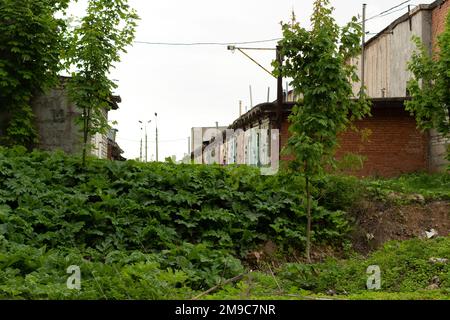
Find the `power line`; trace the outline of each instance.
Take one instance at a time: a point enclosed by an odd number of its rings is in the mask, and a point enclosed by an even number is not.
[[[382,11],[382,12],[375,15],[366,19],[366,22],[371,20],[377,18],[385,17],[386,16],[402,10],[408,7],[406,6],[394,11],[391,10],[393,10],[411,1],[412,0],[407,0],[386,10]],[[361,21],[360,23],[362,23]]]
[[[161,42],[139,41],[134,41],[134,43],[139,44],[153,45],[164,46],[210,46],[239,45],[252,44],[265,43],[272,42],[282,40],[282,38],[271,38],[273,39],[255,40],[251,41],[233,42]],[[401,3],[381,12],[378,14],[368,18],[364,21],[368,21],[376,18],[380,18],[389,15],[407,8],[406,6],[394,11],[393,10],[411,1],[412,0],[408,0]]]
[[[403,5],[404,4],[405,4],[411,1],[412,0],[409,0],[405,1],[391,8],[380,13],[380,15],[382,15],[390,11]]]
[[[195,46],[206,45],[204,46],[211,45],[221,45],[219,46],[228,45],[238,45],[249,44],[264,43],[278,41],[282,39],[283,38],[272,38],[274,39],[256,40],[252,41],[236,42],[188,42],[184,43],[170,42],[158,42],[138,41],[134,41],[134,43],[141,44],[154,45],[175,46]]]
[[[390,12],[382,15],[378,15],[374,17],[367,19],[366,20],[366,21],[376,18],[381,18],[392,14],[403,10],[409,7],[407,6],[405,6],[401,8]]]

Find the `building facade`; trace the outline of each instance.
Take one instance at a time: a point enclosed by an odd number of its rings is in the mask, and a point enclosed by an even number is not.
[[[38,134],[39,140],[37,148],[48,151],[60,149],[69,154],[74,154],[81,153],[83,136],[79,122],[81,112],[69,99],[65,84],[68,78],[61,78],[61,82],[59,86],[50,90],[48,93],[40,95],[34,98],[31,103],[35,119],[35,124]],[[108,135],[97,133],[90,138],[90,154],[104,160],[108,158]],[[113,96],[110,103],[110,107],[113,111],[118,109],[118,104],[122,100],[117,96]],[[104,110],[104,116],[107,120],[108,114],[108,110]]]
[[[408,62],[417,49],[415,44],[412,40],[413,36],[418,36],[430,54],[435,53],[438,48],[436,44],[437,37],[444,29],[446,20],[450,7],[449,0],[438,0],[430,4],[422,4],[417,6],[397,19],[367,42],[365,46],[364,85],[370,98],[400,98],[407,99],[409,95],[407,91],[407,84],[412,75],[408,68]],[[425,153],[421,158],[426,157],[427,161],[423,168],[433,172],[443,170],[449,163],[444,159],[449,141],[444,139],[434,130],[429,130],[423,134],[427,142]],[[351,61],[361,73],[361,57],[359,56]],[[361,89],[361,81],[352,85],[355,94]],[[408,120],[405,112],[402,123]],[[409,136],[413,137],[414,133],[409,132]],[[404,131],[404,126],[399,127]]]
[[[444,170],[448,164],[445,160],[447,142],[433,130],[422,132],[418,130],[415,118],[405,110],[404,102],[409,99],[407,91],[407,82],[412,77],[406,66],[416,49],[411,37],[415,35],[419,37],[431,53],[438,34],[443,31],[446,17],[449,11],[449,0],[439,0],[427,5],[419,5],[393,22],[365,44],[365,69],[364,85],[372,103],[371,116],[354,123],[358,131],[349,130],[339,136],[340,147],[337,151],[336,157],[341,159],[348,154],[361,155],[364,160],[363,166],[347,172],[360,176],[383,176],[387,177],[419,171],[431,172]],[[233,163],[263,166],[270,163],[272,150],[270,138],[273,130],[278,129],[280,148],[286,145],[290,135],[288,117],[295,102],[294,92],[289,92],[283,102],[281,127],[277,122],[277,101],[258,105],[238,118],[228,129],[234,130],[235,135],[230,138],[225,134],[210,141],[210,149],[223,150],[224,156],[216,162],[228,164]],[[361,56],[349,61],[362,72]],[[353,84],[354,95],[357,95],[361,87],[361,82]],[[281,154],[280,159],[288,161],[294,157]],[[223,141],[223,143],[211,143],[214,141]]]

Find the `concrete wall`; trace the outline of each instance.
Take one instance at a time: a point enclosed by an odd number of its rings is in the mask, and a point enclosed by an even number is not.
[[[446,17],[450,7],[450,0],[443,0],[430,6],[424,5],[420,6],[413,10],[409,16],[403,16],[394,22],[375,38],[367,42],[365,52],[366,56],[365,71],[365,85],[369,96],[374,98],[385,97],[407,97],[407,82],[413,76],[407,69],[407,65],[417,48],[411,40],[413,35],[419,36],[431,54],[436,42],[437,36],[444,30]],[[438,136],[435,131],[430,131],[428,135],[429,141],[429,153],[428,166],[429,171],[439,171],[444,169],[447,163],[444,159],[447,141]],[[350,62],[357,66],[359,74],[361,74],[360,56]],[[353,89],[355,94],[359,93],[361,83],[353,83]]]
[[[429,130],[430,143],[429,148],[430,160],[429,158],[430,164],[430,172],[438,172],[445,171],[449,163],[445,158],[447,151],[448,146],[450,143],[449,139],[445,139],[439,134],[434,130]]]
[[[32,104],[33,111],[36,119],[35,123],[39,137],[38,149],[50,151],[58,149],[70,154],[82,153],[82,142],[83,136],[80,125],[76,122],[80,115],[80,111],[74,104],[69,101],[66,90],[61,86],[43,95],[41,95],[33,99]],[[107,159],[107,135],[97,133],[91,139],[90,153],[98,158]],[[108,113],[105,113],[106,118]]]
[[[36,119],[36,125],[39,136],[39,143],[38,148],[44,150],[54,150],[59,149],[71,154],[78,153],[82,151],[82,135],[78,125],[76,124],[75,119],[79,116],[79,112],[74,104],[69,102],[66,91],[61,87],[52,90],[48,93],[35,98],[32,102],[32,106]]]
[[[430,171],[443,171],[448,166],[449,162],[445,160],[445,156],[447,151],[447,148],[450,143],[450,139],[445,140],[434,130],[430,130]],[[435,7],[432,12],[432,44],[434,52],[438,52],[439,48],[437,45],[437,37],[444,31],[446,23],[446,19],[450,11],[450,0],[443,0],[440,4]]]
[[[365,50],[366,59],[365,68],[365,85],[369,96],[374,98],[385,97],[402,97],[406,96],[406,85],[412,74],[407,69],[407,64],[416,48],[415,44],[411,40],[413,35],[419,36],[431,52],[431,10],[421,10],[417,9],[412,11],[410,16],[411,22],[411,27],[408,19],[388,28],[383,31],[378,37],[368,41]],[[360,56],[351,61],[352,64],[357,66],[359,76],[361,72]],[[361,82],[352,84],[355,95],[360,91]]]

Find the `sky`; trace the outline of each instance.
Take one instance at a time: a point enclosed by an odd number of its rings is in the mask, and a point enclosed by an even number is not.
[[[250,109],[250,89],[251,85],[253,106],[267,101],[267,93],[270,86],[270,100],[276,100],[276,80],[253,62],[238,51],[228,51],[226,45],[210,45],[180,46],[143,44],[139,42],[164,43],[187,43],[210,42],[229,43],[274,39],[282,37],[280,22],[290,22],[293,9],[299,23],[308,27],[314,0],[164,0],[129,0],[129,4],[136,9],[140,17],[135,42],[122,56],[121,61],[111,73],[111,77],[118,85],[116,92],[122,99],[119,110],[110,112],[109,119],[117,122],[117,141],[124,151],[123,156],[128,159],[140,158],[140,140],[144,133],[138,121],[147,122],[148,152],[148,161],[155,160],[155,122],[157,123],[159,139],[159,161],[174,155],[178,161],[188,152],[188,139],[192,127],[211,126],[227,126],[239,117],[239,101],[242,101],[244,111]],[[363,2],[367,4],[366,14],[369,18],[406,1],[404,0],[333,0],[331,5],[335,8],[333,15],[339,25],[343,25],[354,16],[361,15]],[[412,0],[392,10],[390,14],[367,21],[366,31],[371,35],[380,31],[398,17],[407,12],[407,6],[434,2],[430,0]],[[271,62],[275,57],[275,51],[245,51],[267,69],[271,70]],[[79,16],[83,14],[85,0],[72,6],[70,13]],[[276,41],[237,46],[275,48]],[[155,111],[158,115],[155,121]]]

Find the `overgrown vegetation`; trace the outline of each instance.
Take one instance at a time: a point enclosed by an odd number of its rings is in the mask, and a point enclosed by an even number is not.
[[[34,95],[42,92],[57,84],[57,73],[62,69],[61,58],[61,53],[65,45],[63,35],[66,28],[66,23],[63,19],[55,18],[57,14],[63,12],[67,7],[69,0],[43,0],[39,1],[31,0],[0,0],[0,112],[3,118],[9,120],[5,127],[0,129],[0,144],[13,145],[20,145],[31,147],[36,141],[37,137],[34,126],[34,117],[31,106],[31,100]]]
[[[87,270],[95,270],[98,263],[117,261],[117,265],[98,266],[111,271],[112,266],[120,271],[120,267],[140,268],[137,262],[127,262],[133,252],[139,256],[139,263],[150,261],[161,270],[169,269],[184,274],[186,285],[193,289],[204,289],[215,284],[219,279],[234,276],[244,270],[241,261],[247,253],[266,241],[272,240],[286,253],[304,249],[306,217],[301,205],[298,193],[304,183],[302,178],[290,175],[261,176],[256,168],[240,167],[198,166],[163,163],[114,162],[90,159],[84,170],[78,158],[58,153],[53,154],[40,152],[27,153],[24,149],[0,149],[0,232],[5,250],[2,254],[3,272],[25,280],[36,273],[43,272],[39,281],[57,281],[65,276],[65,268],[56,267],[56,273],[46,274],[43,270],[50,272],[49,258],[59,266],[65,261],[69,264],[88,264]],[[347,237],[350,227],[344,212],[329,211],[326,207],[317,207],[314,221],[317,227],[314,237],[316,243],[337,244]],[[10,297],[31,297],[19,290]],[[116,272],[103,276],[115,277]],[[13,293],[6,291],[7,296]]]
[[[38,138],[35,127],[35,116],[32,109],[32,99],[59,85],[61,73],[66,72],[71,74],[67,87],[71,101],[78,107],[80,115],[80,129],[83,133],[83,160],[86,156],[90,137],[96,133],[105,133],[109,126],[105,115],[110,106],[112,92],[117,86],[110,78],[110,71],[120,59],[127,46],[133,41],[138,16],[125,0],[87,0],[87,11],[80,21],[76,20],[69,23],[65,13],[72,0],[0,0],[0,112],[2,119],[0,130],[0,145],[13,146],[17,145],[24,146],[31,150],[36,145]]]
[[[274,286],[272,270],[284,293],[303,295],[302,290],[308,290],[308,294],[320,294],[326,289],[365,294],[360,284],[366,273],[358,274],[368,263],[378,263],[384,268],[392,268],[402,273],[416,268],[415,256],[423,260],[426,255],[447,257],[448,240],[431,241],[422,243],[396,244],[376,253],[367,261],[360,257],[347,261],[331,260],[321,264],[303,265],[295,261],[305,247],[306,214],[299,193],[305,182],[301,176],[282,173],[276,176],[261,176],[258,170],[244,166],[225,167],[163,163],[116,162],[88,159],[86,168],[82,167],[80,159],[60,153],[28,152],[24,149],[0,149],[0,297],[16,299],[186,299],[237,275],[248,273],[249,267],[268,272],[255,275],[262,290],[267,290]],[[334,248],[351,256],[349,242],[352,220],[346,211],[362,197],[382,194],[378,191],[390,183],[393,188],[412,188],[421,184],[429,190],[431,199],[438,199],[449,180],[447,176],[410,175],[397,181],[361,180],[350,177],[328,176],[321,187],[312,191],[319,204],[314,207],[312,235],[315,244]],[[268,240],[277,246],[276,258],[280,267],[269,269],[266,260],[249,262],[249,253],[258,252]],[[387,288],[394,292],[403,292],[423,285],[427,279],[423,275],[431,270],[427,264],[419,264],[425,268],[421,276],[407,275],[397,291],[392,283]],[[71,265],[81,266],[83,288],[79,291],[66,289],[67,269]],[[220,293],[232,297],[239,295],[246,281],[236,287],[230,286]],[[403,257],[410,262],[394,264],[395,256]],[[390,284],[398,276],[393,274],[385,279]],[[446,269],[440,275],[443,282]],[[358,277],[351,277],[353,271]],[[411,251],[411,259],[406,256]]]
[[[310,298],[347,299],[450,299],[450,237],[442,237],[437,239],[427,240],[416,239],[402,242],[394,241],[386,244],[367,258],[356,256],[347,260],[330,259],[323,263],[313,264],[308,265],[295,263],[286,264],[274,270],[274,275],[257,272],[249,275],[242,281],[234,285],[228,285],[219,292],[206,298],[223,299],[240,299],[244,298],[261,299],[305,299]],[[365,271],[369,265],[379,265],[381,272],[381,290],[375,291],[368,291],[366,285],[368,276]],[[442,262],[433,258],[447,259]]]

